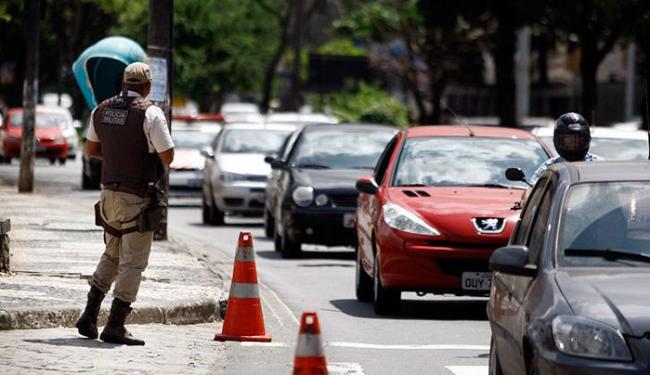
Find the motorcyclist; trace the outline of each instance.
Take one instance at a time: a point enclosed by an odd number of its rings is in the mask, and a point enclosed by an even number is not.
[[[556,121],[553,138],[554,145],[559,155],[544,162],[534,173],[529,182],[534,185],[546,169],[552,165],[560,162],[569,161],[573,162],[578,161],[600,161],[604,159],[594,154],[588,152],[590,145],[591,137],[589,124],[583,116],[574,112],[569,112],[560,116]]]

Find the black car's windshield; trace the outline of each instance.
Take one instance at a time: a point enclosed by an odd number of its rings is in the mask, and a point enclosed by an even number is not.
[[[370,131],[342,129],[340,130],[322,130],[305,132],[302,136],[292,161],[295,166],[301,168],[326,169],[373,169],[381,153],[394,134],[390,131]]]
[[[228,153],[249,153],[272,154],[277,152],[291,132],[287,130],[253,129],[227,129],[225,131],[223,144],[221,152]]]
[[[650,226],[650,185],[642,182],[600,182],[598,183],[585,183],[574,186],[569,190],[564,206],[560,225],[558,255],[560,265],[567,266],[650,266]]]
[[[505,169],[513,167],[522,169],[527,176],[531,176],[534,172],[548,157],[541,145],[537,141],[505,138],[471,137],[418,137],[407,139],[397,166],[393,186],[475,186],[498,187],[515,187],[524,188],[528,187],[522,182],[513,182],[505,179]]]
[[[632,139],[610,138],[593,137],[590,144],[589,152],[597,155],[607,160],[644,160],[648,158],[648,139]],[[543,141],[550,147],[554,149],[552,137],[542,137]]]
[[[210,132],[206,132],[198,130],[186,130],[174,129],[172,132],[172,138],[176,149],[197,149],[197,150],[209,145],[212,140],[216,135],[215,131]]]

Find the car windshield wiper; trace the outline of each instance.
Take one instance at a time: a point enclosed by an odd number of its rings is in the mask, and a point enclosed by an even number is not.
[[[626,259],[650,263],[650,254],[644,253],[637,253],[624,250],[608,248],[606,249],[579,249],[569,248],[564,250],[564,254],[568,256],[591,257],[601,257],[610,260]]]
[[[395,187],[426,187],[429,185],[423,184],[403,184],[399,185],[395,185]]]
[[[513,186],[511,186],[494,183],[487,183],[483,184],[470,184],[464,185],[462,186],[479,187],[488,187],[497,188],[510,189],[515,187]]]
[[[325,165],[315,164],[300,164],[295,166],[296,168],[315,169],[331,169],[331,167]]]

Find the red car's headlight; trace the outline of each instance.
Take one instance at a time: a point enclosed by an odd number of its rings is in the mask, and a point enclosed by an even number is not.
[[[392,228],[409,233],[433,236],[438,236],[441,234],[438,231],[414,213],[405,209],[398,205],[391,203],[386,203],[383,207],[383,212],[384,222]]]

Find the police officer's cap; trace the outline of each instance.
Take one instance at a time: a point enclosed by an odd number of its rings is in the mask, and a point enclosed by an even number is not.
[[[136,62],[127,66],[124,71],[123,78],[123,83],[136,84],[143,84],[147,83],[151,81],[151,71],[149,65],[141,62]]]

